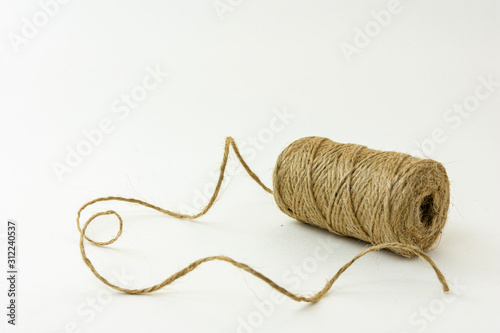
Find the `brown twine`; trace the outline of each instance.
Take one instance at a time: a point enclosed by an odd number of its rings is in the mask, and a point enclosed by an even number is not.
[[[278,157],[273,176],[274,191],[265,186],[243,159],[233,138],[228,137],[225,142],[224,153],[217,185],[208,203],[199,213],[192,215],[174,212],[137,199],[110,196],[94,199],[81,207],[77,215],[77,225],[80,232],[80,249],[83,260],[97,278],[113,289],[130,294],[141,294],[153,292],[170,284],[207,262],[216,260],[227,262],[260,279],[279,292],[296,301],[316,302],[323,298],[342,273],[365,254],[382,249],[387,249],[407,257],[419,257],[430,264],[442,285],[444,293],[449,291],[447,281],[432,259],[424,253],[436,242],[446,221],[449,202],[449,182],[444,167],[438,162],[428,159],[422,159],[395,152],[384,152],[353,144],[341,144],[321,137],[310,137],[299,139],[288,146]],[[209,256],[193,262],[156,285],[141,289],[128,289],[115,285],[99,274],[86,254],[84,244],[85,239],[96,245],[109,245],[116,241],[122,233],[123,221],[120,215],[112,210],[97,213],[91,216],[81,228],[80,221],[81,212],[88,206],[101,201],[119,201],[137,204],[154,209],[164,214],[183,219],[194,219],[207,213],[217,199],[223,180],[230,147],[252,179],[256,181],[266,192],[273,194],[278,207],[286,214],[302,222],[310,224],[340,235],[353,237],[374,244],[361,252],[345,265],[314,295],[303,296],[287,290],[266,276],[247,265],[226,256]],[[105,242],[94,241],[86,235],[87,228],[94,219],[104,215],[115,215],[119,222],[119,230],[114,238]]]
[[[273,176],[274,198],[280,209],[286,214],[298,220],[327,230],[340,235],[353,237],[373,244],[396,243],[415,245],[423,251],[428,250],[438,239],[445,224],[450,200],[448,179],[444,165],[431,159],[423,159],[402,153],[378,151],[356,144],[341,144],[322,137],[306,137],[291,143],[278,157]],[[392,251],[413,258],[416,254],[403,248],[388,248]]]

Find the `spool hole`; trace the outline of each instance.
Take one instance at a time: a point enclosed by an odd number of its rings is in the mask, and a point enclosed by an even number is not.
[[[429,227],[432,223],[433,219],[435,215],[433,204],[433,197],[430,195],[426,195],[423,199],[420,206],[420,219],[423,224],[427,227]]]

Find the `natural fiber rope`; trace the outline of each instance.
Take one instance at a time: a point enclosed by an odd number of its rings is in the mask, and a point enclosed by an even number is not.
[[[438,239],[445,224],[450,201],[448,178],[444,166],[440,163],[430,159],[422,159],[401,153],[380,151],[354,144],[341,144],[322,137],[307,137],[295,141],[283,150],[277,160],[273,176],[274,198],[280,209],[286,214],[298,220],[327,230],[340,235],[353,237],[374,244],[390,243],[394,242],[414,245],[424,251],[428,250]],[[408,257],[413,257],[416,253],[400,248],[390,248],[390,250]]]
[[[446,279],[431,258],[424,253],[437,239],[445,221],[449,203],[448,180],[441,164],[431,160],[423,160],[401,153],[375,151],[362,146],[349,144],[345,145],[336,143],[324,138],[312,137],[297,140],[285,149],[278,158],[273,176],[274,192],[264,185],[243,159],[233,138],[228,137],[225,142],[224,153],[217,185],[208,203],[199,213],[192,215],[173,212],[137,199],[118,197],[105,197],[94,199],[81,207],[77,215],[77,225],[80,232],[80,249],[83,260],[97,278],[112,288],[129,294],[143,294],[159,290],[192,271],[205,262],[217,260],[227,262],[259,278],[276,290],[296,301],[315,302],[324,297],[338,277],[361,257],[370,252],[385,249],[410,257],[418,256],[430,264],[442,285],[444,292],[450,291]],[[86,254],[84,244],[85,239],[96,245],[110,245],[120,237],[123,227],[123,220],[117,212],[110,210],[92,215],[81,228],[80,221],[81,212],[87,207],[100,201],[121,201],[142,205],[177,218],[194,219],[208,212],[217,198],[224,178],[230,147],[232,147],[237,157],[249,175],[266,191],[273,194],[280,209],[287,214],[299,220],[328,230],[337,234],[359,238],[376,245],[368,247],[343,266],[325,285],[322,289],[312,296],[303,296],[287,290],[266,276],[247,265],[222,255],[206,257],[195,261],[156,285],[141,289],[128,289],[115,285],[99,274]],[[104,215],[115,215],[119,222],[119,230],[114,238],[106,242],[94,241],[86,235],[87,228],[94,219]],[[425,229],[421,229],[414,220],[416,216]],[[411,203],[416,200],[418,206],[415,210]],[[441,171],[441,178],[432,174]],[[398,221],[402,229],[396,228]],[[371,193],[375,198],[366,194]]]

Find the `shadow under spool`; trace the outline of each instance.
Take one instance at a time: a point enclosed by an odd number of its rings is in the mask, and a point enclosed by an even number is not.
[[[273,195],[280,210],[294,219],[329,231],[338,235],[352,237],[374,244],[395,243],[414,245],[424,251],[430,249],[437,241],[445,224],[450,201],[449,181],[444,166],[439,162],[429,159],[423,159],[402,153],[374,150],[358,144],[341,144],[322,137],[306,137],[295,141],[283,150],[277,160],[273,175]],[[397,248],[390,248],[393,252],[409,257],[415,257],[415,252]]]

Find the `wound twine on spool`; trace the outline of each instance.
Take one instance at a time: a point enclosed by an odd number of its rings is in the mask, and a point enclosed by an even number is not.
[[[308,137],[297,140],[284,149],[277,160],[273,175],[274,191],[265,186],[243,159],[233,138],[229,137],[225,141],[224,154],[216,187],[208,203],[199,213],[192,215],[173,212],[137,199],[118,197],[103,197],[92,200],[81,207],[77,215],[77,225],[80,232],[80,249],[83,260],[97,278],[112,288],[129,294],[143,294],[158,290],[187,274],[203,263],[216,260],[227,262],[259,278],[276,290],[296,301],[315,302],[324,297],[338,277],[357,260],[369,252],[386,249],[406,257],[419,257],[429,263],[435,272],[445,292],[450,291],[446,279],[432,259],[424,252],[430,249],[437,241],[445,224],[450,201],[449,181],[443,164],[430,159],[423,159],[402,153],[373,150],[361,145],[336,143],[326,138]],[[356,238],[372,244],[343,266],[316,294],[309,296],[299,295],[282,287],[266,276],[247,265],[222,255],[206,257],[195,261],[156,285],[140,289],[126,289],[113,284],[99,274],[86,254],[84,244],[85,239],[96,245],[110,245],[120,237],[123,227],[123,220],[117,212],[109,210],[92,215],[81,228],[80,217],[83,210],[94,203],[105,201],[119,201],[139,204],[176,218],[194,219],[207,213],[216,201],[223,181],[229,153],[231,147],[248,174],[267,192],[272,194],[280,210],[299,221],[322,228],[339,235]],[[86,235],[87,228],[94,219],[105,215],[115,215],[119,222],[119,230],[114,238],[106,242],[94,241]]]

